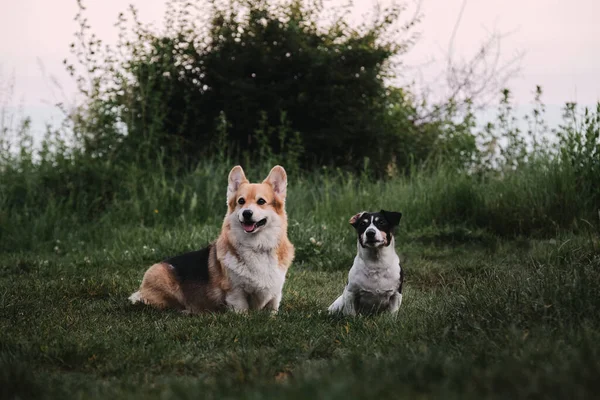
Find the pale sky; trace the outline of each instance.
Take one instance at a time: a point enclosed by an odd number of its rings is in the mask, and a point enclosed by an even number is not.
[[[468,0],[456,36],[454,51],[458,57],[468,57],[492,30],[511,34],[502,41],[502,57],[509,59],[520,52],[524,53],[519,74],[510,81],[509,87],[513,90],[517,104],[530,104],[535,85],[543,85],[546,104],[559,106],[568,100],[591,106],[600,99],[600,0]],[[75,0],[0,0],[3,9],[0,15],[0,88],[14,75],[15,91],[11,105],[22,105],[25,111],[34,114],[34,122],[39,123],[53,112],[50,104],[63,99],[53,87],[48,76],[53,76],[60,82],[67,98],[73,99],[74,84],[64,70],[62,60],[70,55],[68,47],[78,26],[73,19],[77,9]],[[443,68],[449,40],[464,0],[422,0],[423,22],[416,28],[421,32],[421,39],[405,58],[412,71],[425,64],[423,75],[435,92],[436,88],[434,79]],[[165,0],[86,0],[87,14],[93,31],[108,44],[116,40],[115,22],[119,12],[127,10],[128,4],[134,3],[139,10],[140,20],[161,26]],[[371,9],[374,0],[355,0],[356,16]],[[40,60],[44,67],[45,74],[40,67]]]

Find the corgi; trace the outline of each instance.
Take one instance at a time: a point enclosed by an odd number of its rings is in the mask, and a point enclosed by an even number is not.
[[[161,309],[168,308],[178,309],[186,313],[215,312],[229,309],[238,312],[266,309],[276,313],[279,308],[287,271],[294,258],[294,248],[287,236],[287,217],[285,208],[287,177],[284,167],[274,166],[263,183],[249,183],[241,166],[235,166],[229,173],[227,192],[227,210],[219,237],[206,248],[170,258],[153,265],[146,271],[139,289],[128,298],[133,303],[141,302]]]
[[[342,294],[328,308],[329,313],[341,313],[346,315],[388,313],[396,315],[402,302],[402,289],[404,277],[399,258],[395,250],[394,230],[399,224],[402,214],[398,212],[393,212],[382,210],[376,213],[362,212],[353,216],[349,222],[355,228],[358,237],[357,242],[358,251],[348,275],[348,282]]]

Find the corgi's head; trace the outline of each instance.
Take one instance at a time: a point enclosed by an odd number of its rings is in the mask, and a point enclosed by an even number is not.
[[[273,167],[266,179],[261,183],[249,183],[241,166],[235,166],[229,174],[227,194],[228,214],[226,218],[229,222],[231,230],[234,234],[261,237],[263,242],[268,239],[280,240],[278,236],[287,229],[287,221],[285,211],[285,203],[287,183],[287,176],[283,167],[279,166]]]
[[[376,248],[388,246],[392,243],[394,231],[399,224],[402,214],[398,212],[394,212],[382,210],[379,212],[372,213],[368,212],[362,212],[355,215],[351,218],[349,222],[357,231],[359,244],[363,247]]]

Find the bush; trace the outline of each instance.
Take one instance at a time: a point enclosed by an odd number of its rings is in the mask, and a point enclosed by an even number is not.
[[[69,69],[78,80],[87,99],[79,110],[76,128],[84,140],[87,151],[102,156],[118,151],[126,151],[138,159],[151,153],[153,160],[159,148],[167,156],[196,161],[223,150],[224,143],[230,155],[256,160],[265,147],[276,155],[287,156],[291,150],[305,168],[325,164],[357,168],[367,158],[382,171],[395,159],[403,169],[416,158],[396,156],[386,148],[398,149],[400,138],[403,146],[418,147],[417,160],[422,161],[432,149],[433,140],[424,140],[410,122],[416,113],[407,96],[389,95],[395,89],[386,87],[385,79],[393,76],[392,58],[406,51],[411,40],[394,34],[401,22],[401,7],[382,10],[371,23],[364,23],[354,28],[344,23],[345,7],[339,10],[341,15],[324,23],[324,4],[294,0],[276,5],[260,0],[247,2],[239,0],[225,5],[214,3],[202,10],[210,15],[203,30],[192,12],[192,3],[173,1],[169,6],[166,32],[156,33],[143,26],[132,9],[133,25],[129,30],[125,16],[121,15],[118,25],[121,33],[121,41],[116,49],[103,50],[101,40],[90,34],[83,8],[77,18],[80,22],[79,41],[71,45],[84,71],[91,74],[91,80],[70,64]],[[286,126],[288,135],[270,134],[274,127]],[[219,125],[226,119],[226,141],[219,133]],[[409,32],[414,20],[403,27]]]

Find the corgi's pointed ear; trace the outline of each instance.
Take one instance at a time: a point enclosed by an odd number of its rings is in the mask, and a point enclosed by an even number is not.
[[[355,228],[357,227],[360,219],[366,211],[364,211],[357,214],[356,214],[350,218],[349,223]]]
[[[284,168],[276,164],[271,170],[267,178],[263,182],[271,185],[275,193],[280,196],[284,198],[286,197],[287,183],[287,176],[286,172]]]
[[[402,215],[402,213],[382,210],[380,212],[385,218],[392,227],[398,226],[400,222]]]
[[[244,183],[248,183],[248,181],[241,166],[236,166],[230,171],[228,180],[227,197],[228,200],[236,193],[240,185]]]

